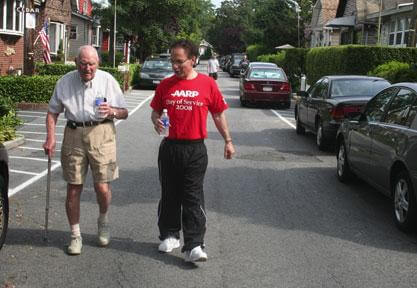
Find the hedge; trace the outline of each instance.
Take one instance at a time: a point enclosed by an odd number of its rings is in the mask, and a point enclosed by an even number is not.
[[[19,77],[11,76],[6,76],[4,77],[0,77],[0,98],[5,97],[9,97],[13,102],[17,103],[21,102],[40,103],[48,103],[53,91],[56,83],[61,76],[17,76]]]
[[[327,75],[367,75],[369,71],[373,70],[380,65],[394,60],[406,63],[417,63],[417,48],[395,48],[375,46],[349,45],[344,46],[312,48],[308,51],[306,58],[306,71],[308,83],[313,85],[320,77]]]
[[[36,63],[36,68],[35,70],[38,75],[57,75],[61,76],[66,74],[67,73],[76,69],[76,65],[58,64],[50,64]],[[122,90],[123,90],[123,81],[124,83],[123,73],[121,72],[116,68],[104,66],[100,66],[99,69],[103,71],[105,71],[111,74],[118,82]]]
[[[130,81],[129,85],[133,87],[138,85],[139,83],[140,69],[141,65],[139,64],[130,64],[129,67],[129,76]]]

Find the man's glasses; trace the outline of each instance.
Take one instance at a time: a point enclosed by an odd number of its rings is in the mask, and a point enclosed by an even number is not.
[[[192,60],[191,59],[181,60],[183,61],[179,60],[175,60],[175,61],[172,59],[170,59],[171,64],[174,65],[181,66],[187,62],[188,60]]]

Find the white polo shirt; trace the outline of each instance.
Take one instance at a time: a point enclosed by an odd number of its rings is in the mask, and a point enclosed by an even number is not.
[[[110,73],[97,69],[95,76],[92,80],[86,83],[83,82],[77,70],[69,72],[59,79],[56,85],[52,96],[49,102],[49,111],[56,114],[61,113],[65,111],[65,117],[66,119],[78,122],[91,121],[98,121],[102,120],[95,117],[94,105],[96,97],[105,97],[110,106],[117,108],[127,108],[123,93],[120,88],[119,84]]]

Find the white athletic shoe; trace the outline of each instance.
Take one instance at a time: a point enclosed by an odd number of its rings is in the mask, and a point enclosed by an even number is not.
[[[173,249],[181,247],[180,246],[180,240],[173,237],[168,237],[161,242],[158,248],[159,251],[162,252],[167,253],[172,252]]]
[[[108,223],[104,222],[98,221],[98,242],[99,246],[104,247],[108,245],[110,241],[110,228]]]
[[[69,255],[79,255],[81,254],[82,246],[82,240],[81,236],[77,236],[79,237],[71,237],[71,241],[68,247],[67,251]]]
[[[208,255],[207,257],[207,253],[204,252],[200,246],[198,246],[189,251],[185,251],[185,261],[188,262],[203,262],[207,261]]]

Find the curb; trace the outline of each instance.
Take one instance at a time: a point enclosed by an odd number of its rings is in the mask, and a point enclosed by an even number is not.
[[[48,103],[30,103],[22,102],[16,104],[16,107],[21,110],[48,110]]]
[[[2,143],[2,145],[7,149],[5,150],[10,150],[19,146],[23,144],[24,144],[25,140],[24,136],[19,134],[17,134],[17,137],[15,139],[8,141]]]

